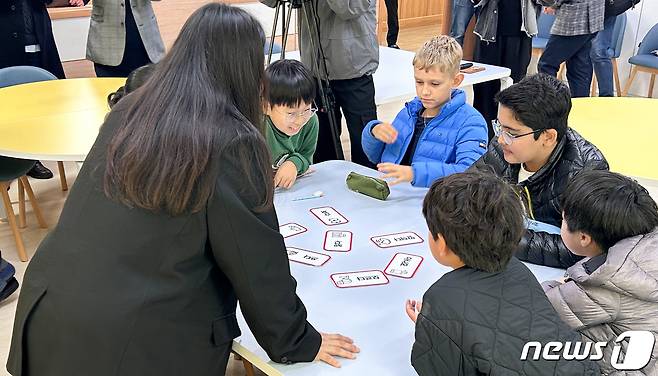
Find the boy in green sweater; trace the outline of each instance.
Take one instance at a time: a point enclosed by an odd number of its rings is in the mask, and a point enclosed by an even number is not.
[[[291,188],[298,176],[306,172],[311,164],[316,147],[318,135],[318,120],[313,103],[316,93],[315,82],[310,72],[300,61],[286,59],[274,62],[267,68],[265,74],[267,82],[265,97],[267,101],[265,106],[266,120],[266,136],[272,157],[272,165],[275,170],[275,187]]]

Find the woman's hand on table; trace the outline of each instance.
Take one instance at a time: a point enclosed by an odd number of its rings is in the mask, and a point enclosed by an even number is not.
[[[360,352],[360,349],[356,346],[351,338],[336,334],[320,333],[322,337],[322,343],[315,359],[326,363],[334,367],[338,368],[342,367],[340,363],[335,357],[340,357],[348,359],[356,359],[356,354]]]

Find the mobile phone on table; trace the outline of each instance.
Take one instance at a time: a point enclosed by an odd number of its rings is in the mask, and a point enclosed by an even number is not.
[[[460,70],[468,69],[469,68],[473,66],[473,63],[471,62],[464,62],[466,63],[461,63],[460,66]]]

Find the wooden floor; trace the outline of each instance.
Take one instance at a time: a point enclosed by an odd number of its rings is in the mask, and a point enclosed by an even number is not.
[[[60,190],[56,164],[51,162],[44,162],[56,174],[55,178],[48,180],[30,180],[49,227],[52,228],[57,222],[59,214],[67,196],[66,192]],[[172,43],[185,20],[198,6],[209,1],[200,0],[177,0],[176,2],[168,1],[161,4],[167,4],[168,9],[164,13],[159,3],[154,3],[165,42],[168,46]],[[8,300],[0,303],[0,376],[8,375],[4,368],[9,347],[18,293],[14,293]],[[0,249],[4,258],[12,263],[17,268],[17,277],[21,283],[28,263],[23,263],[18,260],[14,239],[7,223],[4,221],[0,223]],[[409,50],[417,50],[425,40],[438,33],[441,25],[433,25],[426,27],[418,27],[401,30],[398,44],[403,48]],[[37,247],[48,231],[38,227],[29,205],[27,205],[28,227],[22,233],[27,253],[31,258]],[[92,64],[86,61],[64,63],[67,77],[94,77]],[[241,363],[231,359],[226,375],[236,376],[245,374]],[[65,163],[70,186],[74,182],[78,167],[73,163]],[[391,116],[397,112],[399,108],[383,109],[384,116]],[[10,192],[13,203],[17,201],[15,183]],[[348,138],[343,137],[344,149],[349,151]],[[1,210],[0,217],[4,217],[4,210]],[[347,136],[345,130],[342,135]],[[263,374],[257,371],[257,375]],[[14,210],[18,211],[15,205]]]

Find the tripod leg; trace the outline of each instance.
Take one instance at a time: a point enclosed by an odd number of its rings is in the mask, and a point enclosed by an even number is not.
[[[290,28],[290,24],[292,17],[293,8],[291,5],[288,10],[287,18],[284,25],[283,32],[282,49],[281,54],[281,58],[284,59],[285,58],[285,54]]]
[[[278,21],[279,15],[280,7],[283,6],[283,3],[278,3],[275,10],[275,13],[271,35],[269,43],[269,49],[268,53],[267,66],[271,63],[273,47],[274,47],[274,43],[276,35],[276,29]]]

